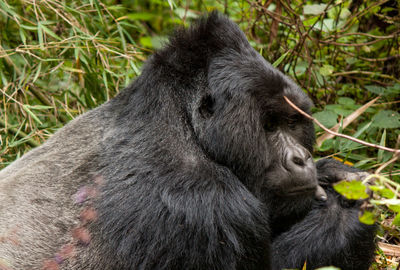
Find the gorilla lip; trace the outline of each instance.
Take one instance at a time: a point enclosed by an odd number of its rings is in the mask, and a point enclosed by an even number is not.
[[[317,185],[306,185],[308,186],[303,186],[291,188],[290,189],[286,191],[286,194],[290,196],[300,195],[304,194],[315,193],[316,189],[317,189]]]

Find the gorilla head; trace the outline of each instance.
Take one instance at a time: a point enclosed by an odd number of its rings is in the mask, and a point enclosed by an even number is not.
[[[155,53],[145,64],[141,75],[116,97],[105,104],[79,117],[60,130],[45,144],[16,161],[0,173],[0,233],[0,262],[13,269],[115,269],[271,269],[270,242],[275,236],[275,227],[283,226],[280,220],[291,226],[311,210],[313,197],[318,185],[315,168],[310,153],[314,139],[312,123],[292,109],[283,99],[285,95],[304,111],[309,112],[311,102],[295,84],[263,59],[249,44],[244,35],[234,23],[217,13],[213,13],[188,29],[177,30],[165,48]],[[318,228],[318,224],[310,224],[305,220],[300,229]],[[310,253],[291,258],[293,262],[302,262]],[[313,212],[311,223],[318,219],[319,208]],[[331,262],[329,254],[325,253],[317,258],[327,258],[326,262]]]
[[[253,192],[258,193],[265,188],[271,191],[287,195],[309,193],[315,190],[317,183],[314,165],[310,154],[314,140],[314,129],[312,123],[293,109],[284,100],[282,96],[286,95],[305,111],[309,112],[311,102],[298,86],[262,58],[249,44],[245,36],[234,23],[214,13],[190,29],[181,31],[176,34],[167,48],[157,53],[154,59],[158,65],[168,66],[168,75],[180,79],[180,83],[185,86],[184,96],[189,95],[187,113],[197,141],[207,157],[228,168]]]

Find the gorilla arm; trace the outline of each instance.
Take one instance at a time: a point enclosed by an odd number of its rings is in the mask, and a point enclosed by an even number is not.
[[[156,169],[138,173],[125,179],[118,179],[118,183],[106,183],[103,190],[104,200],[100,199],[98,209],[99,217],[90,230],[95,234],[90,249],[86,250],[82,261],[91,261],[93,256],[91,250],[100,251],[99,260],[91,262],[89,269],[100,267],[107,270],[117,266],[121,269],[239,269],[268,269],[269,239],[265,208],[229,170],[208,160],[196,161],[195,167],[179,164],[163,164],[175,170],[165,168],[160,170]],[[105,264],[111,268],[104,268]],[[161,167],[158,162],[157,167]]]
[[[307,215],[298,222],[293,224],[288,230],[282,233],[273,240],[272,249],[272,261],[273,269],[294,268],[302,268],[305,262],[307,263],[307,269],[314,269],[319,267],[332,265],[340,268],[343,270],[357,270],[368,269],[373,259],[373,255],[375,248],[374,241],[376,226],[363,224],[359,220],[360,209],[362,201],[348,200],[334,191],[332,184],[343,179],[350,180],[359,179],[368,174],[355,168],[346,166],[339,162],[331,159],[319,160],[316,165],[319,183],[324,188],[327,195],[327,201],[316,200],[312,203],[311,208]]]

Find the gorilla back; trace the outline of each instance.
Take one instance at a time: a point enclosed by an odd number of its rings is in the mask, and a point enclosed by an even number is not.
[[[0,172],[0,267],[15,269],[245,269],[270,269],[270,238],[268,217],[271,194],[299,197],[305,205],[314,194],[317,187],[316,170],[310,154],[314,138],[313,125],[284,102],[283,95],[287,96],[301,108],[309,113],[310,101],[294,83],[274,68],[252,49],[244,35],[235,24],[223,16],[213,13],[190,28],[176,31],[165,48],[157,52],[147,61],[140,76],[116,97],[105,104],[77,118],[56,133],[42,146],[33,150]]]

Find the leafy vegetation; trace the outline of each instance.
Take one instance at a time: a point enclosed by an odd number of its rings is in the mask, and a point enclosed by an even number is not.
[[[339,0],[333,1],[243,0],[239,1],[227,0],[90,0],[70,1],[56,0],[36,1],[0,0],[0,168],[5,166],[31,149],[39,145],[66,123],[84,112],[101,104],[114,96],[140,73],[140,68],[147,56],[166,41],[166,36],[178,25],[187,25],[204,12],[216,9],[226,13],[241,26],[251,41],[252,46],[278,68],[293,78],[315,102],[314,117],[328,128],[336,127],[337,131],[374,144],[398,149],[400,142],[400,78],[400,3],[394,0]],[[356,142],[328,135],[316,125],[318,140],[315,155],[320,158],[328,156],[336,158],[348,164],[380,174],[371,176],[366,180],[375,184],[368,188],[375,193],[368,207],[374,210],[364,212],[360,219],[367,223],[376,220],[382,225],[379,234],[380,241],[397,245],[400,241],[400,202],[399,198],[400,182],[400,164],[392,152],[365,146]],[[337,190],[341,190],[353,199],[365,197],[365,191],[358,181],[337,185]],[[375,268],[396,267],[393,259],[380,251]],[[378,96],[377,101],[369,102]]]

